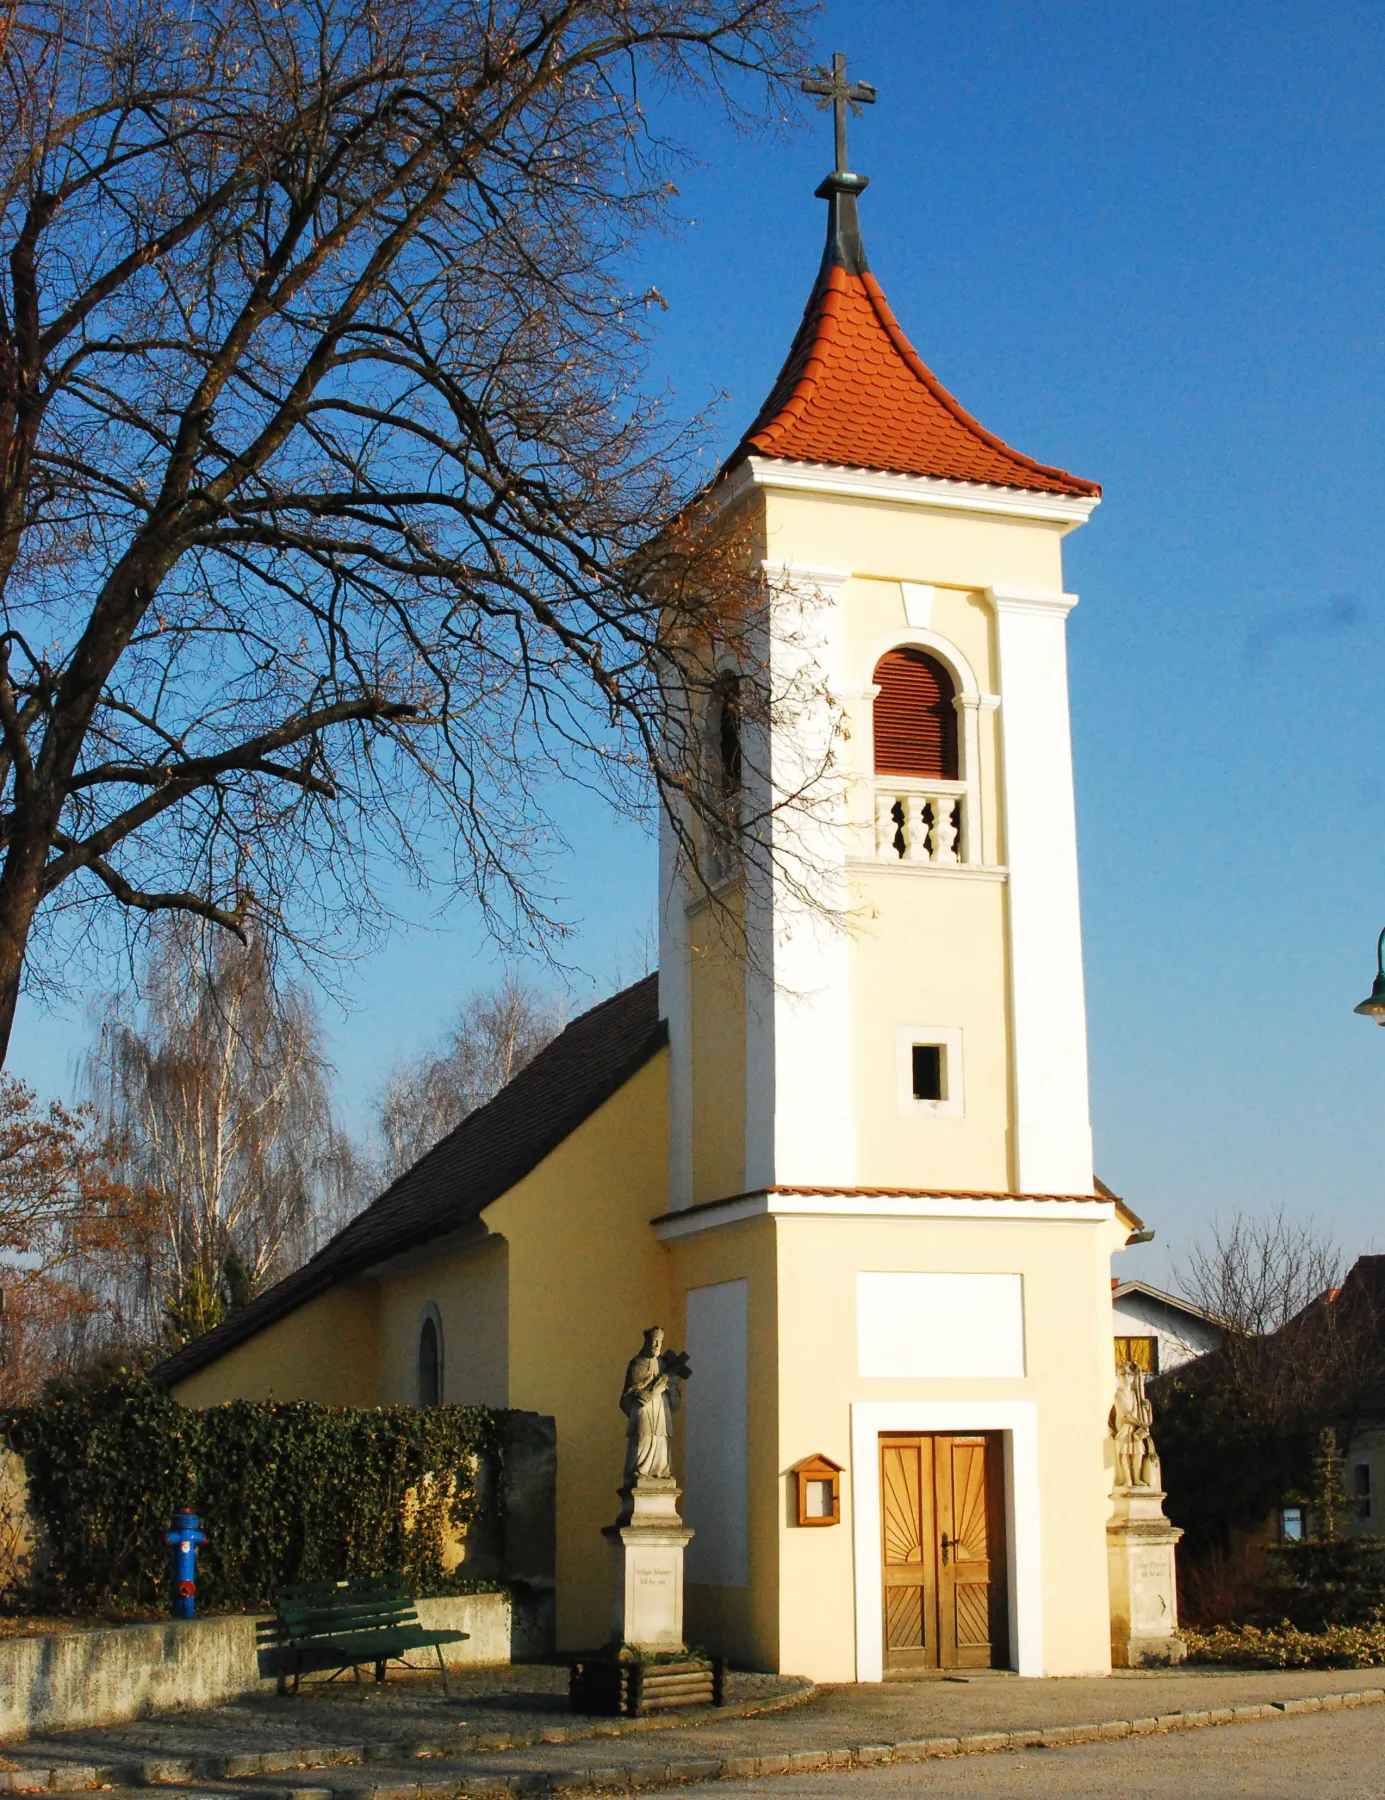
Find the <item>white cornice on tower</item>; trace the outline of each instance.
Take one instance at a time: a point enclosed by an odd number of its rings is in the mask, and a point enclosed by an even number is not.
[[[754,487],[834,498],[864,500],[1031,520],[1064,526],[1065,532],[1087,521],[1099,503],[1099,496],[1048,493],[976,483],[801,462],[750,455],[729,472],[722,488],[722,504],[729,504]]]

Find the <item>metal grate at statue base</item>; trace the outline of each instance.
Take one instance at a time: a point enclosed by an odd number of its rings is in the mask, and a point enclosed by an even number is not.
[[[652,1660],[606,1651],[592,1657],[575,1659],[570,1669],[569,1702],[571,1712],[599,1716],[634,1717],[672,1709],[724,1705],[725,1667],[723,1659],[688,1654]]]

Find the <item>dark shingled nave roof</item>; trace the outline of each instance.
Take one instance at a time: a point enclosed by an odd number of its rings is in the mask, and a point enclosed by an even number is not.
[[[668,1030],[658,1017],[658,978],[653,973],[576,1019],[492,1100],[467,1117],[301,1267],[159,1365],[153,1377],[165,1386],[181,1381],[336,1284],[374,1265],[470,1224],[550,1154],[665,1044]]]

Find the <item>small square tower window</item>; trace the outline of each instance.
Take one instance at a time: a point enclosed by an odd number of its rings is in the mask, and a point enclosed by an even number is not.
[[[938,1101],[945,1099],[945,1048],[940,1044],[914,1044],[912,1048],[912,1080],[914,1097],[921,1100]]]
[[[900,1113],[920,1117],[962,1117],[963,1108],[962,1030],[949,1026],[901,1026],[896,1029],[898,1104]]]

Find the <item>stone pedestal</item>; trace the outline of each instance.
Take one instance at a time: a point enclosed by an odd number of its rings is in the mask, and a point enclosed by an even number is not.
[[[1117,1487],[1113,1495],[1113,1514],[1107,1526],[1108,1570],[1110,1594],[1112,1661],[1114,1667],[1135,1668],[1174,1664],[1182,1660],[1186,1647],[1177,1633],[1175,1547],[1183,1532],[1169,1523],[1163,1511],[1164,1493],[1158,1488]]]
[[[648,1654],[683,1652],[683,1552],[694,1533],[684,1525],[676,1507],[680,1491],[674,1480],[642,1477],[631,1487],[620,1490],[624,1504],[617,1522],[603,1531],[612,1547],[614,1570],[612,1648],[626,1647]]]

